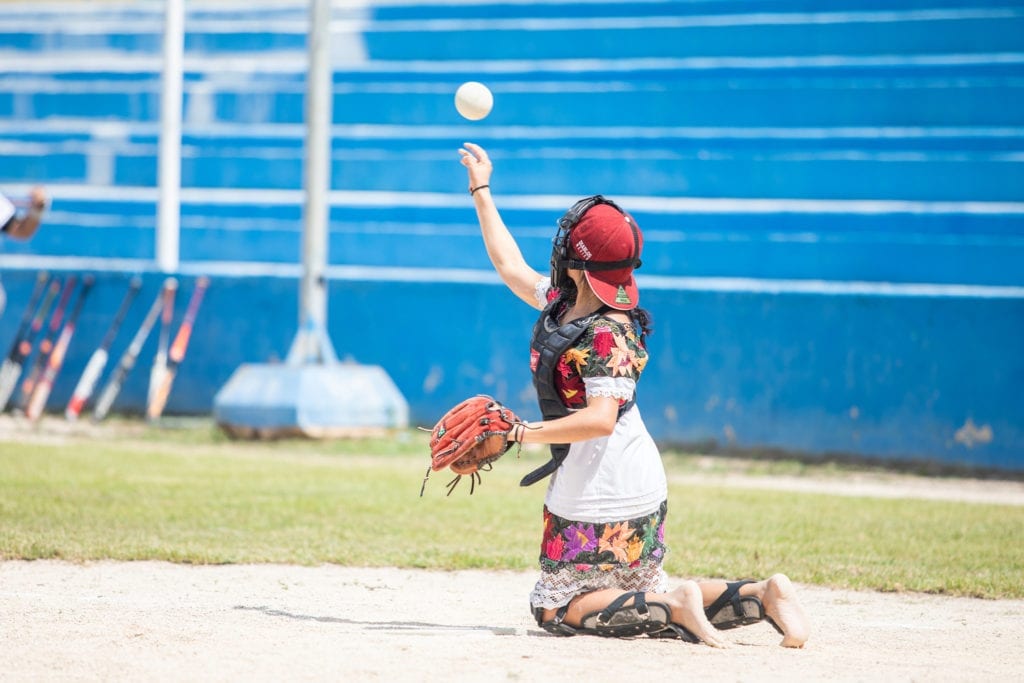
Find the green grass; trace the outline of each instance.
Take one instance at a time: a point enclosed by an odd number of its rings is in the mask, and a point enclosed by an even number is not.
[[[422,498],[419,494],[426,465],[426,435],[412,430],[384,438],[327,441],[231,442],[209,425],[168,429],[115,427],[54,440],[35,438],[0,443],[0,559],[133,560],[152,559],[194,563],[285,563],[442,568],[533,569],[538,554],[543,485],[520,489],[517,479],[545,458],[543,451],[506,455],[471,497],[465,480],[446,498],[447,474],[433,472]],[[1024,511],[1022,507],[743,490],[680,483],[671,485],[666,569],[674,576],[715,577],[762,577],[781,570],[799,582],[858,589],[923,591],[996,598],[1024,598]],[[670,475],[698,471],[694,458],[666,456]],[[765,469],[810,476],[824,473],[804,465],[780,462]]]

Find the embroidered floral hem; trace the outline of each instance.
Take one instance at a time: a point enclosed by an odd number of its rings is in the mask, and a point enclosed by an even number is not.
[[[593,568],[606,570],[622,566],[637,567],[642,560],[653,558],[660,562],[665,553],[664,534],[664,523],[668,503],[663,501],[658,511],[636,518],[618,522],[596,523],[579,522],[562,518],[544,508],[544,530],[540,557],[541,571],[555,571],[565,565],[572,565],[579,571],[588,571]]]
[[[661,566],[666,550],[664,542],[664,524],[668,502],[663,502],[657,512],[629,520],[604,523],[586,523],[561,518],[544,509],[544,531],[540,557],[541,577],[531,594],[531,607],[555,608],[565,604],[576,595],[604,588],[660,592],[664,590],[667,578]]]

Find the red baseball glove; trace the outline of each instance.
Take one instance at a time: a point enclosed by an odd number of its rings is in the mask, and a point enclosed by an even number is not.
[[[448,485],[448,496],[464,474],[471,477],[471,495],[475,489],[475,485],[481,481],[480,472],[491,469],[492,464],[508,451],[512,444],[508,436],[515,426],[525,424],[516,414],[492,397],[485,395],[479,395],[463,401],[448,411],[433,427],[430,440],[431,464],[424,479],[424,488],[429,472],[449,468],[457,475]]]

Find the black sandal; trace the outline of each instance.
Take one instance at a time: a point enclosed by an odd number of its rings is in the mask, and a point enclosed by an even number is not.
[[[713,626],[720,630],[727,630],[760,622],[765,618],[764,606],[756,596],[742,596],[738,593],[741,586],[755,582],[751,580],[729,582],[724,592],[710,605],[705,610],[705,614]]]
[[[671,611],[668,605],[658,602],[647,602],[645,593],[641,591],[626,592],[613,601],[603,610],[589,613],[582,618],[580,633],[609,637],[630,637],[658,632],[668,628],[671,623]],[[632,604],[626,605],[630,600]]]

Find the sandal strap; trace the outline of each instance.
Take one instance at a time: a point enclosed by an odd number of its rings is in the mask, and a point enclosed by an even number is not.
[[[742,612],[742,608],[739,602],[740,598],[739,593],[739,589],[744,585],[755,583],[753,580],[741,580],[727,583],[727,587],[720,596],[705,609],[705,615],[710,620],[714,618],[727,604],[732,603],[734,612],[738,614]]]
[[[626,592],[613,601],[603,610],[598,614],[598,623],[607,623],[615,613],[621,609],[630,598],[634,600],[633,604],[639,614],[646,615],[649,611],[646,601],[645,594],[643,591]]]
[[[539,626],[550,633],[557,636],[571,636],[576,635],[577,629],[563,622],[569,609],[569,603],[559,608],[552,619],[548,621],[543,621],[543,608],[536,608],[535,613],[535,617]]]

